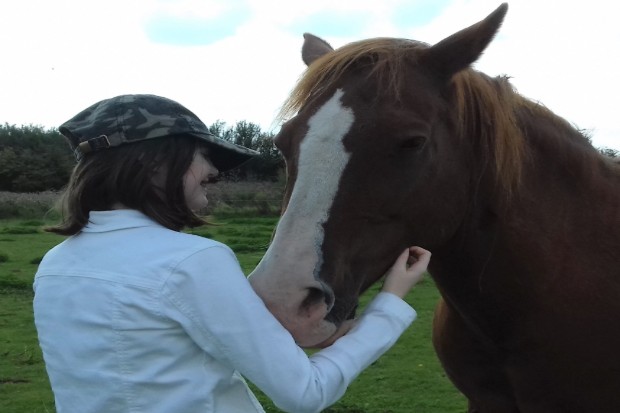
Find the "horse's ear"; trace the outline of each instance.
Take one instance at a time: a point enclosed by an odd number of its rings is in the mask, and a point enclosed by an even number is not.
[[[304,43],[302,47],[302,58],[304,62],[308,66],[314,61],[325,54],[333,51],[334,50],[329,43],[318,37],[308,33],[304,33]]]
[[[448,37],[429,48],[424,56],[423,61],[431,66],[434,73],[443,75],[445,79],[449,79],[456,73],[468,67],[480,57],[484,50],[492,40],[499,29],[506,14],[508,9],[507,3],[503,3],[492,13],[483,20]]]

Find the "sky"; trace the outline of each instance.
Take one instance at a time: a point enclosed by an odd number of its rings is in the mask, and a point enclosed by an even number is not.
[[[242,120],[256,123],[265,131],[277,132],[280,125],[274,121],[280,106],[305,68],[300,53],[304,32],[314,33],[336,48],[352,41],[375,37],[402,37],[434,44],[453,33],[482,19],[500,5],[501,1],[479,0],[176,0],[21,0],[0,2],[0,123],[41,125],[47,128],[56,127],[83,109],[100,100],[122,94],[151,93],[176,100],[194,112],[208,125],[220,120],[231,126]],[[523,95],[541,103],[579,128],[588,131],[595,146],[620,150],[619,96],[620,52],[620,13],[610,0],[569,1],[559,0],[512,0],[501,31],[473,67],[491,76],[508,75],[516,89]]]

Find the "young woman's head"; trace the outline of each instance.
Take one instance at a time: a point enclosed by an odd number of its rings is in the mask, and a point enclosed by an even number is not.
[[[130,208],[138,210],[170,229],[179,230],[186,226],[195,226],[205,223],[195,212],[207,206],[205,184],[221,171],[236,167],[254,155],[254,151],[232,144],[214,136],[194,114],[179,104],[166,98],[150,95],[125,95],[99,102],[83,111],[61,126],[59,130],[67,137],[78,160],[61,201],[63,222],[48,230],[65,235],[77,234],[87,223],[90,211]]]

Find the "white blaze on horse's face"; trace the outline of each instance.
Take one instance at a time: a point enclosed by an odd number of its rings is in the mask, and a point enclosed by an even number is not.
[[[344,148],[343,139],[350,129],[354,119],[352,110],[342,105],[343,90],[338,90],[308,121],[308,130],[300,145],[299,152],[297,178],[286,211],[281,217],[274,239],[261,262],[250,276],[252,285],[271,311],[292,334],[300,345],[309,346],[323,341],[335,332],[337,326],[324,320],[335,300],[330,287],[317,278],[323,261],[321,250],[324,238],[323,225],[326,221],[339,185],[341,175],[349,160],[350,155]]]

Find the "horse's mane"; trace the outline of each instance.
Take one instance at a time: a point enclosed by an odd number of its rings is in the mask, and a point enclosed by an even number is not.
[[[526,155],[525,141],[517,120],[517,112],[524,109],[529,112],[556,122],[560,119],[543,106],[527,99],[517,93],[506,77],[491,78],[472,69],[466,69],[453,77],[454,97],[460,129],[463,137],[474,136],[479,140],[477,145],[484,153],[482,154],[495,169],[498,183],[509,197],[519,186],[522,166]],[[377,78],[380,86],[377,93],[388,93],[396,99],[403,93],[408,73],[405,66],[416,62],[418,58],[429,46],[423,43],[405,39],[377,38],[351,43],[321,57],[311,64],[302,76],[283,105],[279,116],[280,120],[286,118],[300,110],[302,106],[326,90],[331,89],[351,68],[360,63],[372,68],[369,75]]]
[[[521,174],[525,153],[525,141],[517,120],[517,108],[527,106],[532,110],[544,113],[544,109],[525,99],[516,93],[506,77],[500,77],[493,79],[472,69],[467,69],[457,74],[453,79],[458,119],[462,137],[478,137],[478,145],[485,159],[494,165],[498,184],[504,189],[509,197],[519,187]]]

